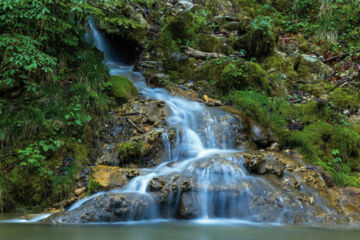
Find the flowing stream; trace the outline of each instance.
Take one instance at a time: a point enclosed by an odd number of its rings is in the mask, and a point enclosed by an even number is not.
[[[121,63],[121,57],[116,59],[110,44],[107,40],[97,29],[93,19],[89,23],[91,36],[96,47],[104,53],[106,62],[110,69],[110,74],[125,76],[132,80],[140,93],[147,98],[160,100],[164,101],[171,111],[171,116],[167,120],[169,127],[176,129],[176,143],[172,144],[167,135],[163,133],[164,144],[167,148],[168,160],[153,169],[145,169],[149,173],[134,178],[122,189],[112,190],[111,193],[132,193],[141,194],[151,199],[154,198],[148,189],[151,179],[177,174],[196,175],[196,190],[191,192],[190,198],[195,199],[199,219],[220,218],[236,218],[246,216],[249,202],[247,184],[251,181],[262,181],[248,175],[242,164],[242,160],[231,154],[236,152],[233,141],[234,137],[230,126],[233,119],[224,118],[224,114],[215,109],[210,109],[200,103],[172,95],[164,89],[147,86],[142,74],[133,71],[131,66],[127,66]],[[150,213],[145,217],[151,219],[157,219],[165,216],[171,218],[176,217],[176,213],[171,211],[179,205],[180,191],[174,191],[174,194],[170,196],[168,209],[159,210],[154,202]],[[68,212],[80,207],[87,201],[105,193],[101,192],[79,201],[69,208]],[[209,159],[214,156],[222,156],[222,162]],[[130,213],[125,220],[133,220],[138,219]],[[236,187],[238,191],[236,195],[231,187]],[[219,188],[214,191],[214,187]]]

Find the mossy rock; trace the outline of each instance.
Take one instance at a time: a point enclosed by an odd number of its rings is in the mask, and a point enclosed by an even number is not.
[[[241,62],[231,62],[226,65],[222,71],[220,77],[220,81],[218,81],[217,86],[223,90],[223,92],[228,92],[231,90],[242,90],[246,89],[250,87],[260,90],[267,90],[268,83],[266,77],[266,73],[262,67],[256,63],[250,62],[245,62],[239,61]]]
[[[224,44],[219,38],[206,34],[199,34],[199,35],[195,41],[196,48],[204,52],[218,52],[222,53],[226,51],[226,48]]]
[[[294,69],[298,72],[299,76],[298,82],[303,83],[312,83],[322,81],[328,79],[332,71],[332,69],[327,65],[321,62],[316,56],[312,56],[304,54],[301,54],[296,60],[296,64],[295,62]]]
[[[360,107],[360,96],[358,92],[352,89],[348,88],[337,88],[332,92],[330,93],[329,98],[330,101],[337,106],[353,111],[357,111]]]
[[[261,65],[267,72],[268,83],[270,84],[271,88],[272,95],[283,96],[287,91],[286,89],[288,88],[297,80],[298,76],[297,72],[294,70],[294,66],[290,60],[280,53],[276,52],[276,53],[264,59]]]
[[[125,103],[137,97],[138,92],[136,88],[132,82],[126,77],[122,76],[113,76],[110,78],[111,88],[111,95],[114,96],[119,103]]]
[[[198,5],[193,7],[188,11],[184,11],[180,13],[180,14],[176,16],[172,16],[168,18],[167,25],[165,25],[165,29],[171,33],[173,39],[177,39],[182,40],[195,38],[198,33],[204,32],[208,27],[203,24],[199,24],[199,22],[205,22],[205,16],[199,13],[205,10],[200,6]]]
[[[240,36],[233,42],[233,46],[235,50],[239,50],[243,49],[246,51],[247,57],[251,57],[262,58],[272,54],[273,51],[276,44],[276,40],[277,36],[273,30],[270,23],[264,24],[261,19],[254,19],[248,24],[247,29],[247,33]]]
[[[166,59],[164,66],[170,77],[170,81],[177,82],[177,80],[188,80],[194,77],[194,67],[197,59],[189,57],[180,51],[178,51],[170,54]]]
[[[119,157],[121,164],[137,163],[140,158],[147,154],[149,150],[147,145],[144,142],[140,141],[126,141],[128,142],[124,142],[119,145]]]

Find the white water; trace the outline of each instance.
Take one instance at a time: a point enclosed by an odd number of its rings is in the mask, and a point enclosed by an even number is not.
[[[243,200],[247,203],[246,198],[247,190],[245,187],[242,194],[234,198],[228,198],[226,191],[213,192],[209,190],[213,186],[227,186],[233,184],[239,184],[243,180],[249,178],[242,166],[241,160],[230,156],[220,164],[216,162],[210,163],[204,168],[196,165],[212,156],[223,154],[234,153],[232,142],[233,137],[229,128],[229,119],[219,119],[218,114],[214,114],[203,104],[172,95],[164,89],[158,88],[152,88],[146,85],[145,81],[141,73],[134,72],[131,66],[125,66],[119,61],[113,61],[111,49],[107,41],[96,28],[93,20],[90,20],[91,35],[95,45],[100,51],[104,52],[106,63],[110,69],[110,74],[125,76],[132,80],[139,93],[150,99],[155,99],[164,101],[171,111],[171,116],[167,120],[169,127],[177,129],[177,141],[175,146],[171,144],[167,134],[163,135],[165,150],[169,158],[168,161],[161,164],[154,169],[148,169],[148,174],[136,177],[129,182],[123,189],[111,190],[115,193],[133,192],[150,195],[148,191],[149,182],[155,177],[168,176],[173,174],[186,172],[197,175],[198,185],[201,190],[199,195],[201,206],[197,206],[201,209],[201,219],[208,219],[210,214],[214,217],[234,217],[238,215],[237,209],[241,208]],[[102,191],[91,196],[78,201],[67,210],[71,211],[80,207],[87,201],[103,194]],[[173,200],[178,204],[179,196],[172,196]],[[167,164],[171,162],[177,162],[171,166]],[[218,131],[216,135],[214,129]],[[219,139],[215,139],[218,135]]]

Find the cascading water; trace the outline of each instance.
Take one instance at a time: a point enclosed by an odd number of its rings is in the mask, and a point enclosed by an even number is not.
[[[232,123],[236,120],[218,109],[207,107],[203,104],[172,95],[164,89],[154,88],[147,86],[141,73],[134,72],[131,66],[125,66],[115,55],[102,34],[97,30],[93,18],[89,23],[91,36],[96,47],[104,53],[111,75],[121,75],[129,78],[145,98],[161,100],[171,109],[171,115],[167,120],[170,129],[176,129],[176,142],[172,144],[166,131],[162,136],[167,160],[152,169],[142,169],[143,174],[132,179],[125,187],[105,192],[99,192],[91,196],[78,201],[68,209],[64,216],[70,218],[74,223],[89,222],[108,222],[181,218],[182,219],[197,219],[202,222],[217,219],[237,219],[255,221],[282,222],[292,220],[297,221],[296,211],[301,210],[305,214],[302,203],[273,185],[263,178],[249,176],[243,165],[244,158],[235,142],[236,131],[232,128]],[[327,214],[333,213],[318,202]],[[60,219],[52,222],[65,222],[60,215]],[[312,212],[314,208],[308,208],[307,212]],[[87,212],[80,211],[87,208]]]
[[[148,173],[133,179],[122,189],[114,190],[110,193],[133,193],[142,194],[153,198],[150,188],[151,180],[172,177],[176,178],[177,174],[191,178],[192,190],[187,193],[197,210],[196,217],[201,218],[220,218],[245,217],[249,205],[247,183],[253,178],[247,175],[242,165],[242,159],[234,156],[233,143],[233,137],[229,125],[231,119],[219,119],[220,114],[213,114],[216,110],[212,110],[197,102],[187,100],[170,94],[165,89],[153,88],[147,86],[141,73],[134,72],[131,66],[125,66],[119,61],[114,61],[114,55],[106,39],[96,28],[94,20],[92,18],[89,23],[92,39],[97,48],[104,53],[111,75],[120,75],[128,77],[145,97],[164,101],[171,110],[171,117],[166,120],[170,127],[177,129],[177,141],[174,146],[169,141],[166,133],[163,137],[169,157],[168,161],[164,162],[154,169],[147,169]],[[166,217],[177,217],[176,211],[171,211],[179,207],[182,184],[181,178],[179,183],[169,187],[172,192],[168,194],[167,204],[163,204],[155,215],[149,218]],[[75,203],[68,211],[81,207],[84,203],[105,193],[101,192]],[[158,198],[153,200],[158,203]],[[128,220],[134,220],[130,216]],[[179,189],[174,189],[175,185]]]

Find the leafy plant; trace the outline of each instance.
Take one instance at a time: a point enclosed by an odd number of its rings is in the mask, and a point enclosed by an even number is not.
[[[61,144],[60,145],[60,141],[51,139],[47,140],[41,140],[40,142],[31,144],[27,147],[23,149],[17,151],[18,155],[18,157],[21,161],[19,165],[27,167],[29,169],[36,169],[41,177],[47,177],[52,175],[53,171],[47,169],[45,163],[46,158],[45,153],[49,152],[50,151],[55,152],[57,148],[59,148]]]

